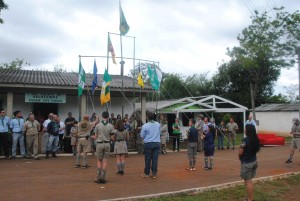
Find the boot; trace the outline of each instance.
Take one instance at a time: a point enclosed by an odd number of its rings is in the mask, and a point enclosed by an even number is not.
[[[52,157],[56,158],[57,157],[55,152],[52,152]]]
[[[50,152],[48,151],[46,151],[46,159],[50,158],[49,157]]]

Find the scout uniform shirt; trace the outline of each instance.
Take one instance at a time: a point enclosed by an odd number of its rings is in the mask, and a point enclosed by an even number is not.
[[[12,128],[13,133],[21,133],[23,130],[24,123],[24,119],[22,118],[13,118],[11,121],[10,128]]]
[[[97,142],[110,142],[110,134],[113,133],[114,127],[109,123],[103,122],[103,121],[99,123],[98,123],[96,127],[95,126],[95,131],[94,131],[97,136],[96,141]]]
[[[34,135],[38,134],[38,130],[39,124],[37,120],[34,120],[33,122],[29,120],[27,120],[24,124],[25,129],[27,127],[26,131],[26,135]]]
[[[9,126],[10,122],[10,120],[8,116],[3,116],[5,117],[0,117],[0,133],[7,133],[8,131]]]
[[[235,122],[231,123],[229,122],[226,127],[227,127],[229,134],[234,134],[235,135],[236,134],[236,130],[238,130],[238,126]]]

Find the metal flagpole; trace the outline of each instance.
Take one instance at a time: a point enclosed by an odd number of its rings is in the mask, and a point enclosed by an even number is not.
[[[139,116],[143,116],[142,113],[143,110],[142,105],[143,107],[142,100],[142,87],[140,87],[140,96],[141,110],[141,115]],[[139,73],[141,73],[140,63],[140,59],[139,62]],[[142,117],[141,120],[142,122]],[[142,78],[143,78],[143,77],[142,76]]]
[[[109,74],[109,47],[110,49],[109,44],[110,46],[109,41],[108,39],[110,38],[110,32],[108,32],[107,45],[107,71]],[[109,111],[108,104],[109,103],[104,104],[106,105],[106,111]],[[101,92],[100,95],[101,97]],[[101,89],[102,91],[102,88]]]
[[[78,106],[78,108],[77,106],[78,112],[79,118],[78,118],[80,122],[81,120],[81,104],[80,97],[77,91],[78,101],[77,100]],[[79,65],[81,65],[81,57],[79,54]],[[79,73],[81,72],[78,72],[78,82],[77,80],[78,84],[79,86]]]
[[[124,91],[124,67],[125,61],[124,63],[123,58],[122,43],[122,36],[120,33],[120,39],[121,55],[121,63],[120,61],[121,66],[121,70],[122,84],[122,94],[124,94],[125,96]],[[124,116],[124,96],[122,99],[122,119]]]
[[[134,39],[134,43],[133,56],[133,73],[134,71],[133,76],[133,107],[135,113],[135,80],[136,82],[135,78],[136,80],[135,67],[135,37],[132,39]]]

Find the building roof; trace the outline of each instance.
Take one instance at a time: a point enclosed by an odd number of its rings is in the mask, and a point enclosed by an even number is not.
[[[263,112],[270,111],[268,112],[283,111],[299,111],[299,103],[285,103],[283,104],[263,104],[255,109],[257,113],[258,112]]]
[[[214,95],[208,95],[210,96],[188,97],[183,98],[176,100],[167,100],[155,102],[147,102],[146,104],[146,108],[148,111],[157,109],[159,113],[165,113],[200,112],[221,112],[225,113],[226,112],[244,112],[249,109],[248,108],[234,102],[218,96]],[[141,105],[140,103],[136,103],[136,109],[139,110],[141,109]]]
[[[0,69],[0,85],[8,84],[13,86],[14,85],[24,85],[55,86],[60,86],[73,88],[78,86],[78,73],[62,72],[37,71],[35,70],[18,70]],[[127,76],[124,76],[124,89],[134,89],[133,84],[134,82],[136,90],[141,88],[137,84],[137,80]],[[122,75],[111,75],[112,79],[110,86],[111,88],[122,89]],[[92,86],[93,74],[86,74],[86,85],[90,87]],[[103,74],[98,74],[98,86],[100,87],[103,80]],[[144,90],[152,90],[151,86],[150,86],[145,83]]]

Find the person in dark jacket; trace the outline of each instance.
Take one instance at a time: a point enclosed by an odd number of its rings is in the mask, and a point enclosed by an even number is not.
[[[208,131],[205,135],[205,133],[203,133],[202,137],[204,141],[204,154],[205,164],[204,169],[209,170],[211,170],[213,167],[213,159],[215,147],[214,143],[215,135],[215,129],[213,124],[209,124],[208,127]],[[209,161],[209,166],[208,163],[208,159]]]
[[[241,170],[240,175],[243,180],[244,178],[246,188],[247,190],[247,196],[246,200],[248,201],[252,201],[254,196],[253,189],[253,184],[252,179],[256,174],[256,170],[258,166],[257,161],[256,153],[260,150],[260,145],[259,140],[257,136],[255,126],[251,124],[248,124],[245,126],[246,130],[246,137],[243,139],[239,149],[238,155],[241,162]]]
[[[187,131],[188,143],[188,151],[189,167],[186,169],[190,171],[195,171],[196,159],[197,151],[198,135],[198,131],[195,127],[195,119],[190,119],[189,122],[190,129]]]

